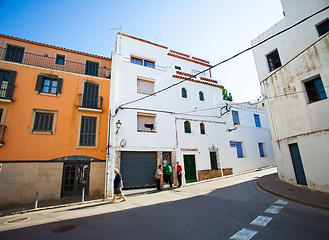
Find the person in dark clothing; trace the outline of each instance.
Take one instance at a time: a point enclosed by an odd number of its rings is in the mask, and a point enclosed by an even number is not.
[[[178,183],[179,183],[178,187],[181,187],[182,185],[182,167],[177,160],[177,166],[176,164],[177,168],[177,173]]]
[[[115,169],[114,172],[116,175],[114,181],[114,191],[113,198],[111,202],[112,203],[114,203],[116,195],[117,196],[121,196],[123,199],[123,201],[126,201],[126,199],[122,191],[123,186],[122,175],[120,174],[118,169]]]

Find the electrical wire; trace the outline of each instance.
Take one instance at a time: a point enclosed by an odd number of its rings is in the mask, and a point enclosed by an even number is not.
[[[116,109],[116,113],[119,109],[122,109],[122,106],[128,105],[145,99],[157,94],[165,91],[180,84],[197,76],[218,66],[235,58],[244,53],[253,49],[275,37],[295,27],[309,19],[318,14],[328,9],[329,9],[329,6],[328,6],[324,8],[303,19],[289,27],[273,35],[254,45],[220,62],[198,73],[193,76],[171,85],[167,87],[155,92],[151,94],[131,101],[122,104]]]

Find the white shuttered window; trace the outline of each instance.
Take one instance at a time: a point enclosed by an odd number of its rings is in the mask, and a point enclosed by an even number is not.
[[[137,115],[137,131],[142,132],[155,132],[155,123],[156,115],[151,115],[139,113]]]
[[[137,78],[137,91],[138,93],[147,94],[149,95],[154,93],[154,83],[155,82],[146,80],[139,78]]]

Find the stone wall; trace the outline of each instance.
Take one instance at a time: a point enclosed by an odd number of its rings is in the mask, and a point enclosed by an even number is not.
[[[214,178],[221,177],[221,170],[219,169],[215,170],[199,170],[198,173],[198,180],[200,181]],[[221,169],[223,170],[223,174],[224,176],[233,174],[233,169],[231,168],[224,168],[226,169]]]
[[[106,163],[104,162],[91,162],[90,165],[90,176],[89,191],[89,195],[99,195],[104,194],[105,184],[105,179]]]

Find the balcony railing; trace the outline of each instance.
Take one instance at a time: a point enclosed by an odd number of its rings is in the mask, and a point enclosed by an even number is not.
[[[102,109],[102,105],[103,97],[100,96],[96,97],[84,94],[79,94],[79,103],[78,107],[83,108],[96,109],[100,110]]]
[[[99,66],[97,71],[90,71],[86,68],[86,64],[65,60],[60,64],[56,64],[56,58],[50,57],[46,54],[44,55],[40,55],[32,53],[24,52],[11,54],[7,54],[7,48],[0,48],[0,55],[2,60],[14,62],[34,66],[46,68],[63,71],[81,74],[90,75],[106,78],[110,77],[109,73],[109,69]]]
[[[6,126],[2,125],[0,125],[0,146],[4,145],[4,141],[3,141],[6,128]]]

